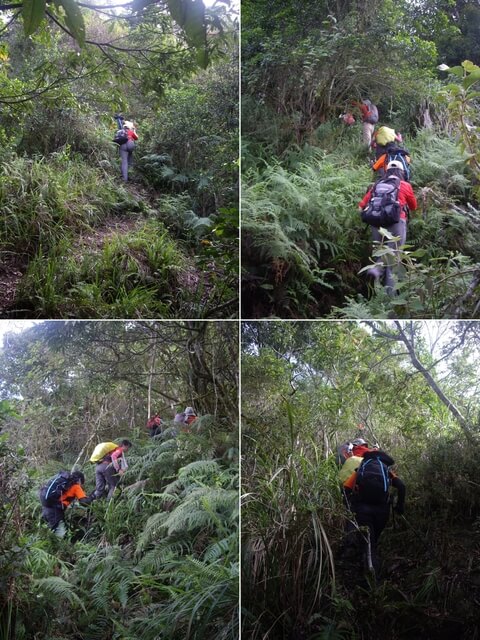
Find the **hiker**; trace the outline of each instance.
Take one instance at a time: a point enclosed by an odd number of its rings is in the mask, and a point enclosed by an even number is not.
[[[107,500],[111,500],[122,475],[124,474],[128,466],[125,456],[125,453],[131,448],[132,444],[128,439],[123,439],[118,446],[113,443],[102,443],[102,445],[108,444],[111,446],[112,444],[116,447],[107,453],[99,460],[92,460],[96,462],[96,487],[93,495],[96,499],[104,497],[105,487],[108,488]],[[94,455],[92,455],[91,462]]]
[[[49,480],[40,490],[40,499],[42,506],[42,517],[46,520],[49,525],[51,530],[60,538],[64,537],[66,533],[65,519],[64,514],[66,509],[76,500],[83,504],[90,504],[94,497],[88,497],[83,488],[85,481],[84,473],[75,470],[73,473],[61,472]]]
[[[379,447],[369,447],[367,442],[362,438],[357,438],[352,441],[345,443],[339,447],[339,453],[338,460],[341,467],[338,476],[342,483],[349,478],[352,473],[357,470],[363,459],[364,455],[368,452],[377,451]]]
[[[387,151],[388,147],[397,143],[402,143],[403,139],[401,133],[397,133],[394,129],[384,126],[380,126],[372,135],[372,140],[370,146],[375,150],[375,158],[377,159]]]
[[[377,551],[378,540],[388,521],[391,503],[390,496],[390,486],[394,487],[398,494],[398,500],[394,509],[399,515],[403,515],[406,490],[405,485],[395,473],[388,468],[394,464],[394,460],[385,452],[379,450],[366,452],[360,465],[343,484],[344,490],[358,527],[368,527],[370,538],[372,565],[378,576],[379,562]],[[351,522],[349,527],[350,533],[357,528]],[[348,537],[352,538],[352,532]]]
[[[372,230],[372,238],[374,242],[382,242],[383,237],[378,228],[383,227],[394,236],[394,240],[387,240],[386,245],[392,248],[395,252],[406,243],[408,214],[410,210],[416,210],[417,202],[411,186],[404,178],[403,165],[398,161],[393,161],[388,164],[386,176],[372,186],[358,205],[363,221],[370,225]],[[394,295],[395,289],[391,256],[385,256],[387,264],[383,264],[381,257],[375,259],[376,264],[369,269],[368,273],[376,282],[380,280],[384,271],[384,285],[389,295]],[[385,195],[390,192],[390,199],[386,205]]]
[[[184,411],[177,411],[177,412],[174,417],[174,423],[181,423],[185,424],[186,416]]]
[[[192,424],[197,418],[197,416],[193,408],[191,407],[186,407],[184,412],[185,416],[185,424],[188,426]]]
[[[384,177],[389,161],[397,160],[402,163],[406,181],[410,180],[410,170],[409,166],[411,160],[409,151],[398,145],[403,142],[402,135],[389,127],[383,126],[374,132],[371,145],[375,152],[375,161],[370,164],[377,179]]]
[[[153,415],[153,416],[149,418],[146,425],[149,432],[150,437],[156,436],[161,433],[162,429],[162,421],[158,412]]]
[[[121,171],[123,179],[126,183],[128,180],[128,168],[132,165],[133,151],[135,148],[135,142],[138,138],[133,122],[124,120],[122,127],[128,137],[127,141],[119,146],[119,150],[121,161]]]
[[[356,106],[360,109],[362,116],[362,137],[363,143],[367,145],[368,149],[371,146],[374,127],[378,122],[379,116],[377,107],[369,99],[365,99],[360,102],[354,101],[353,100],[352,105]]]
[[[340,115],[339,117],[345,125],[350,126],[354,125],[355,123],[355,119],[352,113],[351,112],[347,112],[345,113]]]

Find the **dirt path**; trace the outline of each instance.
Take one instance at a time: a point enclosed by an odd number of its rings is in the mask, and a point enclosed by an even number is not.
[[[0,255],[0,318],[9,318],[8,312],[14,305],[15,297],[18,286],[23,276],[22,266],[18,256]]]

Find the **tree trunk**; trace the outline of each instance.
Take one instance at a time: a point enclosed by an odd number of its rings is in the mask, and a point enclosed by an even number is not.
[[[431,389],[435,392],[437,396],[441,401],[449,410],[455,418],[460,426],[470,444],[474,443],[473,437],[466,420],[454,403],[448,398],[436,382],[431,374],[421,363],[416,354],[413,342],[406,334],[399,321],[394,321],[399,333],[399,338],[406,347],[413,365],[422,375]]]

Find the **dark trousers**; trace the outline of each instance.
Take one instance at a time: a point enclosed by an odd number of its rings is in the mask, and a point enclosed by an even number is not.
[[[60,522],[64,520],[64,511],[62,507],[48,507],[44,506],[42,509],[42,515],[49,525],[52,530],[55,530]]]
[[[371,505],[363,503],[359,503],[352,505],[352,507],[358,527],[367,527],[369,531],[372,563],[376,573],[378,576],[379,568],[379,561],[377,549],[378,543],[380,536],[387,524],[389,517],[389,505]]]

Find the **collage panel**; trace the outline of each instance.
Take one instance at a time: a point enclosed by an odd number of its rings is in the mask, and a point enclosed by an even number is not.
[[[238,499],[239,493],[238,322],[27,321],[1,321],[0,328],[0,633],[1,640],[208,640],[238,640],[239,558]]]
[[[326,319],[398,318],[480,318],[480,191],[480,160],[478,95],[480,86],[480,7],[477,1],[420,0],[415,2],[300,0],[242,0],[242,318]]]
[[[479,376],[480,326],[474,321],[426,321],[242,322],[242,639],[282,640],[305,639],[379,640],[386,637],[396,640],[464,638],[478,637],[478,603],[480,595],[478,531],[480,509],[475,460],[479,450]]]
[[[173,319],[190,318],[227,319],[239,318],[239,188],[238,149],[239,127],[239,0],[120,0],[112,2],[69,0],[21,0],[0,5],[0,243],[0,319],[132,318]]]

